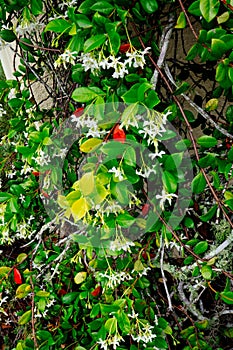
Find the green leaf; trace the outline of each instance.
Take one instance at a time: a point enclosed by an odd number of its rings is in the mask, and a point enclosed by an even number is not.
[[[212,268],[210,268],[212,267],[208,265],[204,265],[203,267],[202,265],[201,272],[201,273],[204,279],[209,280],[211,280],[213,272]]]
[[[90,52],[91,51],[101,46],[106,40],[106,35],[104,34],[99,34],[94,36],[93,36],[85,41],[84,46],[84,53]]]
[[[206,181],[204,176],[201,171],[200,173],[197,174],[192,181],[192,192],[196,194],[198,194],[204,191],[206,185]]]
[[[16,298],[22,299],[23,298],[27,296],[31,291],[31,287],[30,285],[25,283],[26,284],[21,284],[16,290]]]
[[[131,104],[125,108],[122,114],[121,118],[121,122],[124,127],[125,123],[127,125],[129,121],[135,117],[137,113],[138,109],[138,102]]]
[[[105,325],[104,325],[106,330],[107,330],[109,334],[114,334],[116,332],[117,326],[117,320],[114,316],[113,318],[109,318],[105,323]]]
[[[215,78],[217,82],[221,82],[225,80],[227,73],[227,67],[222,63],[221,63],[217,66],[216,71],[216,73]]]
[[[85,28],[83,29],[90,28],[92,27],[92,23],[87,16],[86,16],[82,14],[76,14],[75,17],[75,23],[81,28]]]
[[[24,325],[30,321],[31,320],[32,312],[33,311],[29,310],[25,312],[19,319],[18,324],[20,325]]]
[[[163,349],[167,349],[168,347],[168,345],[165,339],[159,336],[158,335],[155,339],[154,337],[153,344],[156,348]]]
[[[148,12],[146,13],[151,14],[157,11],[158,9],[158,4],[156,0],[140,0],[140,3],[145,12]]]
[[[134,148],[132,147],[128,147],[124,153],[123,157],[124,161],[127,165],[135,167],[136,165],[136,152]]]
[[[226,22],[226,20],[227,22],[230,16],[230,12],[227,11],[223,13],[219,16],[218,16],[217,20],[218,24],[221,24]]]
[[[36,291],[36,296],[41,297],[45,297],[43,298],[49,297],[50,293],[51,292],[48,292],[41,290],[37,292]]]
[[[0,276],[1,280],[3,278],[7,278],[8,273],[11,271],[11,268],[6,266],[1,266],[0,269]]]
[[[200,10],[202,15],[207,22],[209,22],[213,20],[216,16],[218,13],[220,5],[220,1],[218,0],[200,0]]]
[[[63,305],[64,304],[68,305],[71,304],[78,298],[79,292],[72,292],[65,294],[62,298]]]
[[[39,15],[43,13],[43,5],[42,0],[31,0],[31,10],[33,15],[35,16]]]
[[[185,92],[189,89],[189,83],[187,82],[182,82],[181,86],[180,86],[175,90],[173,94],[176,96],[177,95],[179,95]]]
[[[121,41],[120,35],[117,32],[112,30],[112,32],[111,30],[109,34],[108,32],[110,45],[110,50],[112,51],[114,55],[117,55],[118,52],[120,47]]]
[[[84,272],[79,272],[75,275],[74,280],[74,281],[76,284],[80,284],[84,282],[86,280],[87,276],[87,272],[83,271]]]
[[[201,17],[199,16],[201,16],[200,5],[200,0],[199,0],[192,2],[192,3],[189,7],[188,9],[189,13],[195,16]]]
[[[91,7],[95,2],[95,0],[86,0],[82,2],[78,9],[78,12],[88,15],[89,14],[92,12]]]
[[[160,100],[156,91],[152,90],[151,89],[148,93],[148,95],[145,100],[145,103],[147,107],[152,109],[154,107],[160,103]]]
[[[81,87],[79,87],[74,90],[71,97],[76,101],[79,102],[87,102],[91,101],[96,97],[99,95],[91,88]]]
[[[204,241],[200,241],[202,242],[197,243],[194,248],[193,250],[195,254],[200,255],[198,254],[202,254],[207,251],[208,247],[208,242]]]
[[[91,10],[101,13],[102,13],[108,16],[114,9],[114,8],[109,2],[105,1],[98,1],[93,5],[91,6]]]
[[[18,213],[19,209],[19,208],[16,198],[11,198],[8,203],[9,205],[10,211],[13,213]]]
[[[12,199],[12,195],[8,193],[4,192],[0,192],[0,203],[3,202],[4,202],[10,199],[11,197]]]
[[[186,18],[184,12],[181,12],[177,20],[177,24],[175,26],[176,29],[184,29],[186,26]]]
[[[233,199],[227,199],[229,200],[225,200],[224,203],[226,205],[232,210],[233,210]]]
[[[201,168],[206,168],[210,166],[213,168],[214,168],[216,163],[215,159],[216,161],[216,156],[214,155],[215,154],[209,153],[207,155],[199,159],[198,164]]]
[[[128,315],[124,312],[122,311],[116,314],[116,315],[118,322],[118,324],[121,330],[123,335],[125,335],[129,334],[131,330],[131,326],[130,321]]]
[[[222,57],[222,56],[228,49],[227,45],[222,40],[213,38],[211,41],[211,50],[213,55],[218,59]]]
[[[220,295],[222,299],[226,304],[233,305],[233,292],[229,291],[225,291],[225,292],[220,293]]]
[[[71,28],[71,24],[67,21],[63,19],[55,19],[51,21],[50,21],[46,26],[44,30],[45,32],[50,31],[56,32],[57,33],[61,33],[66,32]]]
[[[12,30],[4,29],[0,31],[0,35],[1,39],[2,39],[7,42],[14,42],[12,41],[16,40],[17,37],[16,36]]]
[[[89,172],[85,174],[84,174],[79,181],[80,190],[84,196],[87,196],[93,192],[94,188],[94,176],[93,172]]]
[[[177,181],[175,177],[168,171],[164,171],[162,175],[162,180],[163,184],[166,189],[168,193],[172,193],[176,192],[177,186]]]
[[[208,212],[205,214],[201,216],[200,215],[200,219],[204,222],[208,222],[215,214],[217,210],[218,206],[216,203],[212,208],[210,208]]]
[[[20,264],[26,259],[28,255],[26,253],[22,253],[18,255],[16,260],[18,264]]]
[[[117,215],[116,222],[122,227],[127,228],[131,226],[135,221],[135,218],[130,215],[130,214],[126,212],[122,214]]]
[[[202,136],[197,139],[197,143],[201,146],[207,148],[216,146],[218,142],[216,138],[211,136],[205,135],[203,136]]]
[[[103,140],[96,138],[92,138],[85,141],[85,142],[80,145],[80,151],[85,153],[89,153],[93,151],[98,148],[103,141]]]

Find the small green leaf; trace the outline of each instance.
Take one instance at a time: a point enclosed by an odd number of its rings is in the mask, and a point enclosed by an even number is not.
[[[207,265],[203,265],[205,266],[202,266],[201,271],[201,273],[204,279],[209,280],[211,280],[213,272],[211,266]]]
[[[188,91],[190,85],[189,84],[188,82],[182,82],[182,84],[175,90],[173,94],[176,96],[177,95],[179,95],[185,92],[187,92],[187,89]]]
[[[105,42],[107,37],[106,36],[105,34],[100,34],[93,36],[86,40],[84,44],[84,53],[86,53],[91,51],[99,47]]]
[[[226,304],[233,305],[233,292],[229,291],[224,292],[220,293],[220,295],[222,299]]]
[[[114,316],[113,318],[109,318],[105,323],[105,329],[107,330],[109,334],[114,334],[116,332],[117,326],[117,320]]]
[[[176,179],[171,172],[167,171],[164,171],[162,175],[162,180],[163,184],[166,189],[168,193],[172,193],[176,192],[177,186],[177,181]]]
[[[12,30],[6,29],[4,29],[0,31],[0,35],[1,39],[2,39],[7,42],[13,42],[16,38],[16,36]]]
[[[41,297],[49,297],[50,293],[51,292],[48,292],[41,290],[37,292],[36,291],[36,296]]]
[[[30,321],[31,319],[32,311],[30,310],[26,311],[19,319],[18,324],[20,325],[24,325]]]
[[[205,109],[209,111],[213,111],[213,110],[217,109],[218,105],[219,102],[217,98],[213,98],[211,99],[206,103],[205,108]]]
[[[197,143],[201,146],[207,148],[216,146],[218,142],[216,138],[211,136],[205,135],[203,136],[202,136],[197,139]]]
[[[74,280],[74,281],[76,284],[80,284],[86,280],[87,276],[87,272],[83,271],[84,272],[79,272],[75,275]]]
[[[3,202],[4,202],[10,199],[11,197],[12,199],[12,195],[8,193],[4,192],[0,192],[0,203]]]
[[[91,88],[81,87],[79,87],[74,90],[71,97],[76,101],[79,102],[83,103],[91,101],[96,97],[99,95]]]
[[[16,260],[17,262],[17,263],[21,264],[27,257],[28,255],[26,253],[22,253],[18,255]]]
[[[141,5],[145,12],[148,12],[146,13],[151,14],[157,11],[158,9],[158,4],[156,0],[140,0]]]
[[[230,16],[230,12],[227,11],[223,13],[219,16],[218,16],[217,20],[218,24],[221,24],[226,22],[226,20],[227,22]]]
[[[177,23],[175,27],[177,29],[184,29],[186,26],[186,18],[184,12],[181,12],[177,20]]]
[[[85,174],[84,174],[79,181],[80,190],[84,196],[87,196],[93,192],[94,188],[94,176],[93,172],[89,172]]]
[[[68,305],[73,303],[78,297],[79,293],[77,292],[71,292],[66,294],[62,297],[62,301],[64,305],[65,304]]]
[[[220,5],[220,1],[218,0],[200,0],[200,10],[202,15],[207,22],[209,22],[213,20],[216,16],[218,13]]]
[[[114,8],[109,2],[105,1],[98,1],[93,5],[91,6],[91,10],[108,15],[114,10]]]
[[[61,33],[66,32],[71,28],[71,24],[67,21],[64,19],[55,19],[51,21],[50,21],[46,26],[44,30],[45,32],[50,31],[56,32],[57,33]]]
[[[85,141],[85,142],[80,145],[80,151],[85,153],[89,153],[93,151],[98,148],[103,141],[103,140],[96,138],[92,138]]]
[[[193,250],[195,254],[200,255],[198,254],[202,254],[207,251],[208,247],[208,242],[204,241],[200,241],[202,242],[197,243],[194,248]]]
[[[126,212],[122,214],[117,215],[116,222],[122,227],[128,228],[129,227],[135,222],[135,218],[130,215],[130,214]]]
[[[208,212],[205,214],[201,216],[200,217],[200,218],[203,222],[207,222],[214,216],[216,212],[218,207],[216,203],[212,208],[210,208]]]

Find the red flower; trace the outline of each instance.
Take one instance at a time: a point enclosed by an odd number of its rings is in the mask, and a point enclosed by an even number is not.
[[[50,197],[45,191],[41,190],[42,195],[46,198],[50,198]]]
[[[143,205],[142,210],[142,215],[145,216],[148,214],[150,206],[147,202],[146,204]]]
[[[41,173],[38,171],[34,171],[31,173],[35,176],[39,176]]]
[[[96,297],[100,294],[101,290],[101,286],[97,286],[91,293],[92,296]]]
[[[130,44],[128,43],[126,44],[122,44],[119,49],[121,53],[127,53],[125,52],[129,51],[130,47]]]
[[[60,296],[62,296],[68,293],[67,292],[67,291],[63,289],[59,289],[61,290],[58,290],[57,294]]]
[[[118,123],[114,129],[113,134],[113,139],[122,143],[124,143],[126,139],[126,135],[123,129],[121,129],[119,125]]]
[[[22,277],[20,271],[16,268],[13,269],[14,277],[14,282],[17,284],[22,284]]]
[[[76,117],[80,117],[83,113],[84,107],[79,107],[81,108],[77,108],[73,113],[74,116]]]

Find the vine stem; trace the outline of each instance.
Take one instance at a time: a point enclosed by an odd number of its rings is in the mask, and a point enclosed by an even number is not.
[[[150,55],[148,55],[149,58],[151,62],[158,71],[172,96],[180,111],[184,119],[187,126],[190,137],[193,146],[194,152],[197,160],[198,162],[200,158],[199,156],[196,142],[194,137],[192,128],[186,116],[184,111],[178,98],[174,95],[173,90],[169,82],[164,74]],[[223,213],[223,214],[230,225],[233,229],[233,223],[230,218],[227,214],[221,202],[212,186],[208,177],[203,168],[199,168],[202,173],[213,196],[217,204]],[[140,35],[138,35],[139,40],[141,45],[144,50],[145,46],[143,41]],[[135,24],[133,23],[134,30],[137,32],[137,30]]]
[[[196,40],[198,40],[198,35],[196,33],[194,28],[192,24],[185,8],[183,4],[182,0],[178,0],[180,4],[180,6],[183,12],[184,13],[187,20],[189,26]]]

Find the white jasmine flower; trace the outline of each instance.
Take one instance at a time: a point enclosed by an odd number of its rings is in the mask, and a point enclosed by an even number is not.
[[[114,251],[118,251],[122,249],[122,250],[126,251],[130,251],[130,246],[135,246],[134,242],[121,238],[118,237],[118,238],[111,242],[110,245],[110,250]]]
[[[0,105],[0,118],[4,115],[6,114],[6,110],[3,109],[3,105],[1,103]]]
[[[109,172],[114,174],[114,177],[118,179],[120,181],[124,180],[124,176],[121,170],[121,169],[114,167],[113,168],[109,170]]]
[[[171,202],[173,198],[177,198],[178,197],[177,195],[173,193],[169,193],[164,189],[163,188],[162,193],[163,194],[159,195],[157,193],[156,198],[156,199],[160,199],[160,201],[159,205],[162,210],[166,209],[164,207],[165,202],[168,201],[171,206]]]
[[[127,317],[134,318],[132,319],[138,318],[139,314],[134,312],[136,311],[133,309],[132,308],[132,313],[127,315],[129,316]]]
[[[14,88],[10,89],[10,90],[8,94],[8,98],[9,100],[15,98],[16,98],[16,92],[17,92],[15,88]]]
[[[63,65],[66,70],[67,68],[66,63],[72,64],[73,65],[75,64],[78,52],[74,51],[74,52],[69,51],[71,50],[66,49],[58,58],[55,62],[54,65],[55,69],[56,68],[62,65]]]
[[[143,173],[142,169],[138,170],[136,168],[136,174],[145,178],[150,178],[148,177],[152,174],[156,174],[156,170],[152,168],[148,168],[143,170],[145,171]]]
[[[100,338],[97,342],[101,347],[101,349],[106,350],[108,350],[108,340],[103,340]]]
[[[19,199],[20,200],[23,202],[25,202],[25,196],[22,194],[20,194]]]
[[[90,69],[93,74],[97,74],[100,69],[100,67],[99,63],[96,58],[94,52],[90,52],[88,53],[82,53],[79,59],[79,60],[82,64],[83,68],[84,66],[84,71],[88,71]]]
[[[133,66],[135,68],[139,67],[144,68],[145,63],[146,63],[144,55],[145,56],[151,48],[149,47],[148,47],[143,51],[138,51],[136,50],[132,52],[127,51],[126,55],[128,58],[126,61],[126,62],[129,66],[129,67]]]

